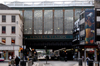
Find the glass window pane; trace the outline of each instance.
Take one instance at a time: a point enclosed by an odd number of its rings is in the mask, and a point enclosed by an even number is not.
[[[23,16],[23,13],[21,9],[20,11],[20,15]]]
[[[53,32],[53,11],[51,10],[45,10],[44,13],[44,34],[52,34]]]
[[[2,22],[6,22],[6,15],[2,15]]]
[[[6,43],[6,38],[2,38],[2,42],[5,43]]]
[[[64,28],[65,34],[72,34],[73,24],[73,10],[65,10],[65,14],[63,15],[65,15],[64,22],[64,26],[65,30]]]
[[[11,38],[11,44],[15,44],[15,38]]]
[[[24,13],[24,34],[32,34],[32,10],[25,10]]]
[[[55,10],[54,13],[54,34],[63,34],[63,10]]]
[[[15,22],[16,20],[15,16],[12,16],[12,22]]]
[[[15,26],[12,26],[12,33],[15,33]]]
[[[42,10],[35,10],[34,13],[34,34],[42,34]]]
[[[79,18],[80,12],[81,14],[82,9],[75,9],[75,20],[76,22]]]
[[[95,15],[100,16],[100,11],[97,11],[97,14]]]
[[[2,26],[2,33],[6,33],[6,27],[4,26]]]

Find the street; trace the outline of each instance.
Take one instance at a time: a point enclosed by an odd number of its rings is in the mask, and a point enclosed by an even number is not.
[[[66,61],[68,62],[62,61],[47,61],[47,63],[46,65],[46,61],[39,61],[34,63],[36,64],[37,63],[38,66],[74,66],[74,65],[79,63],[76,61]]]
[[[34,62],[33,66],[73,66],[79,62],[75,61],[66,61],[68,62],[62,61],[47,61],[47,65],[45,65],[46,61],[36,61],[38,62]],[[8,66],[8,63],[6,62],[0,62],[0,66]],[[27,66],[27,64],[25,65]]]
[[[46,65],[46,61],[36,61],[38,62],[33,62],[35,63],[31,66],[79,66],[79,62],[77,61],[66,61],[68,62],[62,61],[47,61],[47,63]],[[0,62],[0,66],[9,66],[8,63],[9,62]],[[94,62],[93,64],[94,66],[98,66],[98,62]],[[83,61],[82,66],[85,66],[85,63]],[[26,66],[28,66],[28,62],[26,62]],[[87,66],[87,65],[86,64],[86,66]]]

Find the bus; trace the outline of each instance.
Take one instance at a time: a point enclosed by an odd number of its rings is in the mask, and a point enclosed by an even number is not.
[[[0,61],[4,61],[4,56],[3,58],[4,54],[3,52],[0,52]]]

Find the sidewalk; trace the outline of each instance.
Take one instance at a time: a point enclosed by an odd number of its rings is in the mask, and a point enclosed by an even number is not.
[[[84,63],[83,61],[82,66],[85,66],[85,61]],[[79,66],[79,63],[78,63],[73,66]],[[87,66],[87,63],[86,65]]]
[[[93,62],[93,66],[98,66],[98,62]],[[86,66],[84,65],[88,66],[87,63],[83,62],[82,65],[82,66]],[[73,66],[79,66],[79,63],[78,63]]]
[[[34,63],[32,66],[39,66],[39,63],[35,62]]]

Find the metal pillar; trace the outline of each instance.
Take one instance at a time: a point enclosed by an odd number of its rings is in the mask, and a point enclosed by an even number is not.
[[[95,47],[94,50],[94,61],[97,61],[97,52]]]
[[[47,46],[44,46],[46,53],[46,65],[47,63]]]
[[[6,60],[8,60],[8,51],[6,51]]]
[[[80,59],[80,51],[78,51],[78,59]]]
[[[84,58],[85,66],[86,66],[86,48],[84,48]]]

